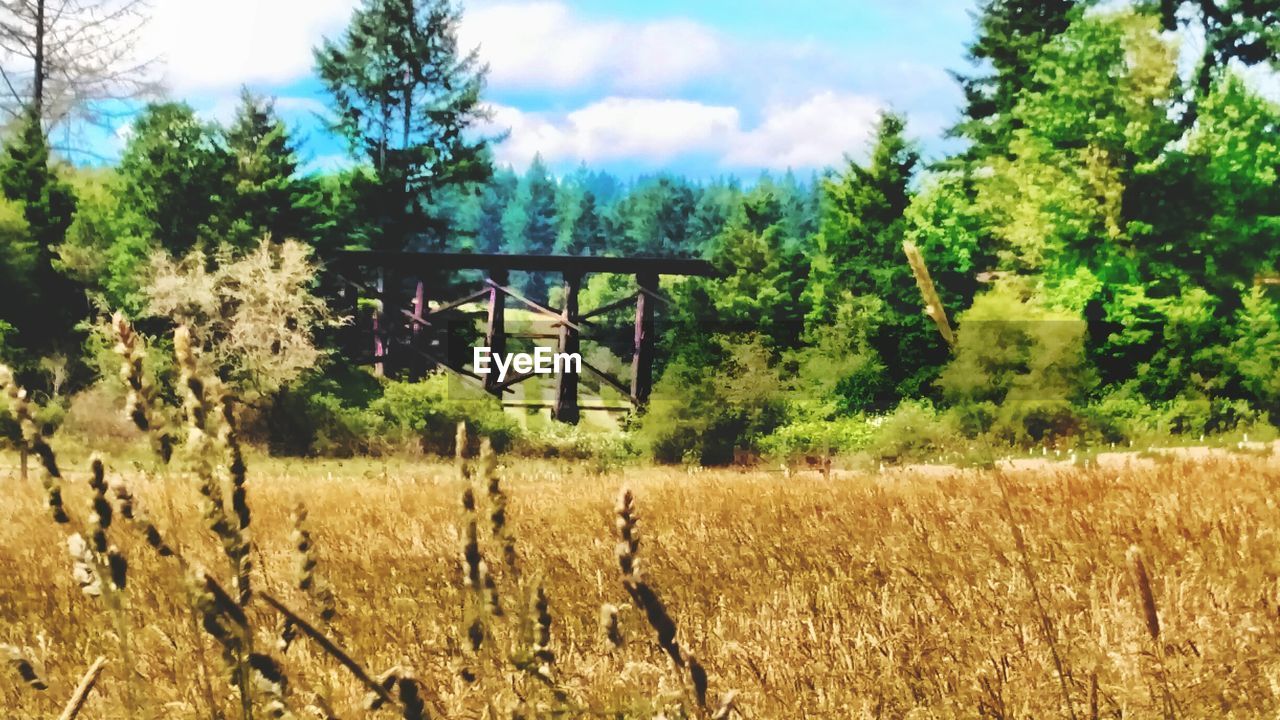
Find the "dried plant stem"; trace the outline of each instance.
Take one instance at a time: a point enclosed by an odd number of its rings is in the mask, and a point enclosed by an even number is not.
[[[1053,623],[1045,607],[1039,588],[1038,580],[1031,563],[1024,536],[1020,527],[1013,516],[1012,507],[1009,499],[1006,478],[1000,473],[996,473],[995,477],[1000,493],[1006,521],[1010,528],[1019,556],[1019,565],[1030,587],[1039,622],[1039,627],[1042,637],[1049,649],[1058,679],[1067,716],[1072,720],[1076,720],[1075,709],[1069,686],[1069,676],[1059,650]]]
[[[1165,653],[1161,637],[1161,627],[1151,579],[1141,549],[1134,544],[1129,549],[1126,556],[1141,603],[1144,623],[1153,646],[1153,650],[1156,661],[1156,676],[1161,688],[1164,717],[1168,720],[1176,718],[1176,705],[1165,667]]]
[[[682,647],[677,638],[677,625],[656,591],[642,576],[638,554],[640,543],[637,512],[633,495],[629,488],[622,488],[615,510],[617,528],[620,540],[616,553],[623,579],[623,584],[636,606],[644,612],[648,622],[657,635],[657,643],[688,682],[693,692],[697,712],[704,717],[708,715],[707,706],[708,676],[704,668],[693,653]],[[730,698],[730,708],[725,710],[726,715],[732,711]]]
[[[72,720],[79,714],[98,679],[102,670],[106,663],[106,657],[99,656],[88,669],[65,706],[63,711],[58,720]]]
[[[296,628],[318,645],[328,654],[354,675],[357,679],[384,702],[396,704],[390,693],[357,662],[311,624],[271,595],[265,592],[260,592],[255,595],[265,602],[293,624]]]

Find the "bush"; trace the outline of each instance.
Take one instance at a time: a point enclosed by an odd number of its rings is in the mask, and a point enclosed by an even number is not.
[[[380,418],[388,434],[419,446],[423,451],[444,454],[453,452],[457,422],[465,421],[476,436],[489,438],[496,450],[507,449],[518,432],[518,423],[505,413],[497,399],[477,389],[464,386],[448,374],[436,373],[419,382],[386,382],[381,397],[370,404],[369,411]]]
[[[279,394],[263,418],[272,452],[291,455],[350,456],[360,454],[381,454],[405,448],[436,454],[452,454],[457,422],[466,421],[474,437],[489,437],[497,450],[507,449],[518,434],[518,424],[503,411],[497,400],[477,389],[464,387],[445,374],[434,374],[414,383],[379,379],[359,368],[337,366]]]
[[[1096,380],[1084,354],[1085,323],[1074,315],[1046,307],[1031,289],[1013,280],[997,284],[993,289],[977,298],[970,309],[961,314],[954,359],[945,369],[937,382],[951,403],[958,428],[971,438],[990,433],[998,442],[1024,447],[1082,433],[1085,418],[1078,409]]]
[[[760,451],[759,441],[782,424],[787,415],[787,400],[783,382],[773,363],[773,354],[760,338],[750,335],[744,342],[717,335],[712,341],[714,356],[710,364],[696,364],[684,358],[671,362],[655,387],[654,399],[647,413],[638,422],[637,439],[657,461],[670,463],[683,462],[704,465],[725,465],[733,461],[736,450]]]
[[[863,451],[871,444],[876,432],[875,426],[864,415],[826,420],[796,420],[783,425],[759,441],[761,452],[772,458],[782,460],[812,455],[824,456],[848,454]]]
[[[637,458],[639,454],[627,435],[613,431],[589,429],[580,425],[573,426],[553,422],[549,427],[525,434],[513,447],[519,453],[537,457],[589,461],[600,471],[612,470]]]
[[[954,416],[938,412],[930,402],[922,401],[904,401],[891,413],[881,418],[875,423],[876,429],[868,448],[872,456],[882,461],[903,462],[932,460],[947,450],[959,435]]]

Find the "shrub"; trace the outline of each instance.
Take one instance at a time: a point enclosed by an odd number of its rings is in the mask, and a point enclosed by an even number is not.
[[[560,423],[551,423],[549,427],[524,434],[512,448],[518,452],[536,457],[588,461],[599,471],[612,470],[637,458],[639,454],[628,436],[614,431],[593,429],[578,425],[567,425]]]
[[[695,364],[684,358],[671,362],[655,387],[654,399],[647,413],[639,419],[637,439],[660,462],[689,462],[704,465],[723,465],[733,461],[735,450],[759,451],[758,442],[783,423],[787,412],[787,397],[781,377],[774,366],[772,352],[757,335],[741,341],[717,335],[712,341],[713,365]]]
[[[408,447],[423,452],[443,454],[452,453],[457,422],[465,420],[479,435],[489,437],[496,449],[508,448],[518,433],[518,423],[504,413],[497,400],[477,389],[465,387],[443,374],[433,374],[420,381],[394,381],[377,378],[362,369],[336,364],[324,372],[280,393],[262,418],[272,452],[289,455],[319,455],[347,457],[360,454],[381,454]]]
[[[1026,446],[1081,432],[1084,416],[1077,410],[1095,381],[1084,354],[1085,323],[1074,315],[1045,307],[1030,288],[1023,287],[1016,279],[998,284],[989,292],[979,297],[961,317],[954,358],[937,381],[948,401],[952,402],[959,427],[971,438],[989,432],[1005,443]]]
[[[760,449],[769,457],[782,460],[804,456],[819,455],[825,456],[846,454],[863,451],[870,445],[876,434],[876,427],[863,415],[825,420],[798,420],[784,424],[759,442]]]
[[[435,373],[418,382],[386,382],[382,396],[370,404],[369,411],[378,416],[388,433],[407,442],[417,443],[423,451],[445,454],[453,451],[455,429],[459,421],[466,421],[478,436],[488,437],[498,451],[506,449],[518,432],[518,423],[504,412],[497,399],[478,389],[465,386],[446,373]]]
[[[883,461],[901,462],[930,460],[947,450],[958,435],[953,415],[938,412],[930,402],[922,400],[903,401],[892,413],[878,419],[874,435],[869,444],[868,449],[872,456]]]

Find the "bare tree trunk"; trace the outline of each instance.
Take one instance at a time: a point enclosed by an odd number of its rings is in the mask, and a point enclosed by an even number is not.
[[[25,446],[19,449],[20,467],[20,480],[24,482],[28,480],[28,452]]]
[[[36,118],[43,118],[44,102],[44,86],[46,73],[44,44],[45,38],[45,0],[36,0],[36,19],[34,31],[34,69],[32,107]]]

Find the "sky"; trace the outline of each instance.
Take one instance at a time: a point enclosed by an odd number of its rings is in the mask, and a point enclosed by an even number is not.
[[[495,150],[497,161],[522,169],[539,153],[555,172],[567,172],[582,164],[628,176],[665,170],[704,178],[733,173],[746,178],[764,170],[808,173],[865,154],[869,133],[882,109],[905,112],[910,130],[929,157],[947,149],[942,133],[957,118],[962,96],[947,70],[966,69],[965,46],[973,34],[971,0],[473,0],[465,4],[460,39],[464,47],[476,47],[490,68],[486,100],[492,107],[495,128],[510,134]],[[343,144],[324,130],[327,97],[313,74],[311,49],[324,37],[340,36],[358,0],[155,0],[146,49],[162,61],[169,95],[187,101],[207,119],[226,121],[234,112],[240,86],[275,97],[277,110],[297,133],[307,169],[337,168],[349,163]],[[111,158],[128,136],[128,123],[99,141],[99,154]]]

